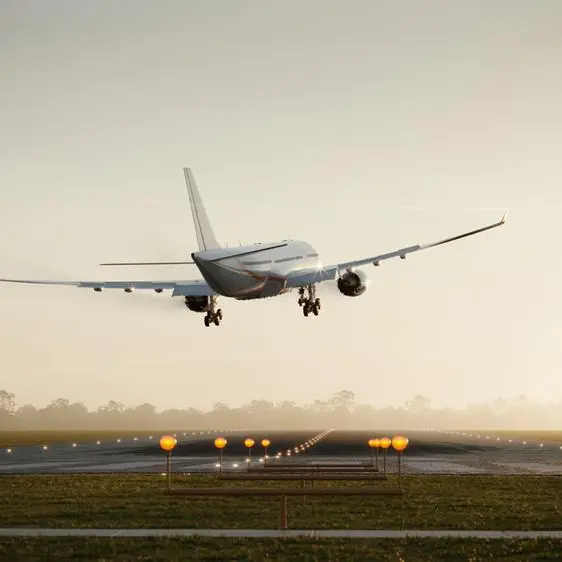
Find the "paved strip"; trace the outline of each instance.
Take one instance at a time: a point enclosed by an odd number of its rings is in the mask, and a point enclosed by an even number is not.
[[[138,538],[161,537],[221,537],[244,538],[378,538],[437,538],[518,539],[562,539],[562,531],[517,531],[463,530],[282,530],[272,529],[268,530],[250,529],[95,529],[91,528],[75,529],[15,528],[0,528],[0,537],[121,537]]]

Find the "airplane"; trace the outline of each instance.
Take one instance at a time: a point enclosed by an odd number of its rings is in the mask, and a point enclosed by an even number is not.
[[[414,245],[378,255],[326,266],[322,265],[318,252],[305,241],[287,239],[276,242],[224,247],[218,243],[210,223],[194,177],[190,168],[183,168],[199,250],[190,254],[193,261],[165,262],[132,262],[104,263],[99,266],[135,266],[196,265],[203,279],[189,280],[151,281],[47,281],[12,279],[0,279],[0,282],[71,286],[92,289],[97,292],[107,289],[120,289],[127,293],[137,290],[154,290],[157,294],[167,290],[172,290],[172,297],[183,297],[186,307],[191,311],[204,314],[204,326],[220,325],[224,315],[218,305],[219,297],[247,300],[278,296],[294,290],[298,291],[298,302],[304,316],[318,315],[321,308],[321,301],[316,295],[316,287],[319,283],[336,280],[339,292],[348,297],[357,297],[366,292],[368,280],[366,274],[360,267],[368,265],[379,266],[382,261],[398,257],[404,260],[408,254],[448,243],[498,227],[506,222],[507,210],[498,222],[432,243]]]

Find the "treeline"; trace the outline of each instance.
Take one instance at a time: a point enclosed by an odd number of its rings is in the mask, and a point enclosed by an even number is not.
[[[43,430],[89,430],[93,429],[106,430],[155,430],[171,428],[200,430],[207,429],[265,428],[270,429],[313,429],[331,427],[343,429],[368,429],[375,428],[402,429],[512,429],[533,430],[556,429],[562,427],[562,404],[556,403],[539,404],[533,403],[523,396],[510,400],[498,399],[489,404],[474,404],[460,410],[432,408],[430,399],[417,394],[402,406],[378,408],[367,404],[358,404],[354,393],[345,389],[324,400],[315,400],[312,404],[302,405],[287,401],[276,403],[263,400],[255,400],[234,409],[223,403],[216,403],[210,411],[202,411],[194,408],[159,410],[153,405],[146,403],[130,408],[119,402],[112,401],[91,411],[83,404],[59,398],[41,409],[29,404],[18,406],[15,395],[5,390],[0,390],[0,429]]]

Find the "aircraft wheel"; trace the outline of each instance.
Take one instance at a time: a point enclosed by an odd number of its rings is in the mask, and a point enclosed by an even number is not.
[[[218,326],[219,326],[220,322],[220,317],[219,319],[218,314],[216,314],[213,319],[215,325]]]
[[[204,323],[206,327],[209,327],[210,325],[210,318],[207,314],[204,318]]]
[[[318,316],[319,312],[319,306],[315,303],[316,304],[312,305],[312,311],[315,316]]]
[[[316,298],[315,300],[315,304],[319,311],[321,308],[321,303],[320,298]]]
[[[217,314],[218,317],[221,321],[223,318],[222,310],[218,309],[216,314]]]
[[[305,305],[303,308],[303,313],[305,317],[308,317],[309,313],[309,310],[308,305]]]

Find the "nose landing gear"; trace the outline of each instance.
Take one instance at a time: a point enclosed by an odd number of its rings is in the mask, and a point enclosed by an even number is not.
[[[321,303],[320,299],[316,297],[316,288],[314,284],[303,287],[299,287],[299,294],[298,305],[302,308],[304,317],[308,317],[311,312],[316,316],[318,315],[321,308]]]

